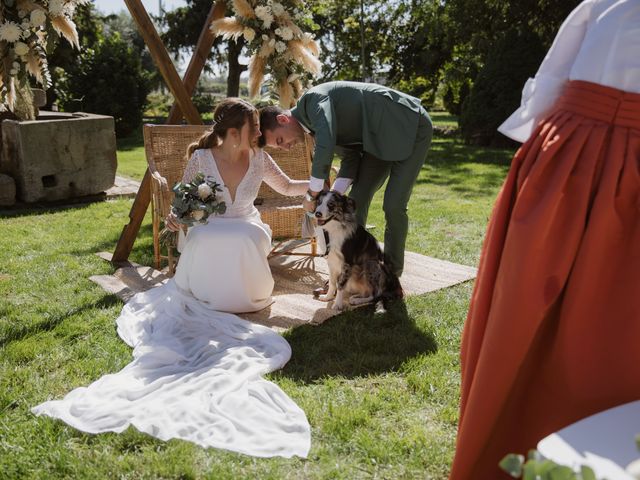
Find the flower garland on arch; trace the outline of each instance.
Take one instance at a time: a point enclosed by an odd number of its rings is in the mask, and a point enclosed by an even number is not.
[[[321,64],[318,58],[319,48],[311,33],[303,31],[299,25],[312,26],[311,18],[302,0],[232,0],[232,6],[235,16],[212,21],[211,29],[214,34],[228,38],[238,39],[242,36],[246,40],[251,57],[249,64],[249,95],[254,98],[258,95],[265,75],[271,74],[282,108],[290,108],[300,96],[310,76],[317,76],[321,70]]]
[[[0,0],[0,105],[13,112],[19,92],[29,89],[28,79],[30,75],[46,89],[52,84],[46,55],[50,37],[62,36],[79,49],[79,41],[76,27],[72,19],[77,5],[90,3],[90,0]]]

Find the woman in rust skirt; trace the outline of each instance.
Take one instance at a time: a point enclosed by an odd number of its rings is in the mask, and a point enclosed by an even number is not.
[[[481,480],[508,478],[497,465],[507,453],[525,453],[547,435],[586,416],[640,398],[640,172],[640,0],[586,0],[565,21],[538,72],[525,86],[522,106],[501,126],[500,131],[524,143],[516,154],[489,223],[476,282],[463,334],[461,355],[462,371],[461,405],[456,452],[450,478]]]

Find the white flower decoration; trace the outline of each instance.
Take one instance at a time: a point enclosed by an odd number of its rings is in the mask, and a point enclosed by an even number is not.
[[[281,41],[277,41],[275,44],[275,48],[278,53],[283,53],[287,48],[286,44],[285,43]]]
[[[287,41],[293,39],[294,34],[292,30],[288,27],[284,27],[280,29],[280,31],[279,35],[280,35],[282,39]]]
[[[245,27],[243,31],[243,35],[246,40],[250,43],[254,40],[256,33],[253,29],[249,27]]]
[[[205,212],[201,210],[194,210],[191,215],[193,219],[197,221],[201,221],[203,219]]]
[[[20,39],[22,34],[22,30],[19,25],[12,21],[8,21],[0,24],[0,39],[10,43],[14,43]]]
[[[275,16],[281,16],[285,13],[285,9],[282,4],[276,2],[272,2],[271,7],[272,11]]]
[[[40,9],[36,9],[31,12],[30,18],[30,22],[33,27],[38,27],[42,25],[46,22],[46,15],[44,11]]]
[[[15,53],[20,56],[22,56],[26,55],[29,51],[29,47],[26,43],[22,42],[16,42],[14,46]]]
[[[209,197],[212,193],[212,190],[210,186],[205,183],[202,184],[198,186],[198,195],[200,199],[204,200]]]
[[[61,16],[65,13],[65,6],[63,2],[63,0],[50,0],[48,9],[50,14],[52,17]]]

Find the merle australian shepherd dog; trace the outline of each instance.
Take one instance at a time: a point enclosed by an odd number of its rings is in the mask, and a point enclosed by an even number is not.
[[[329,235],[329,246],[328,263],[330,275],[328,292],[320,296],[319,300],[328,302],[335,299],[333,309],[343,310],[345,300],[352,305],[382,302],[384,309],[388,308],[389,302],[403,297],[403,292],[398,278],[384,261],[384,256],[376,239],[361,225],[357,223],[355,215],[355,200],[333,191],[319,193],[315,213],[317,224]]]

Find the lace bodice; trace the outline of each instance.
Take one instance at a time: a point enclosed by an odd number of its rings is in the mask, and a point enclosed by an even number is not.
[[[214,177],[218,183],[223,185],[223,190],[219,194],[226,203],[227,209],[223,217],[241,217],[257,215],[257,210],[253,204],[263,180],[278,193],[288,196],[296,196],[303,195],[308,188],[308,180],[292,180],[281,170],[270,155],[261,149],[251,153],[249,166],[245,175],[239,184],[236,191],[235,200],[232,201],[229,189],[225,186],[212,153],[211,149],[200,149],[193,152],[183,175],[183,182],[191,181],[198,172]]]

